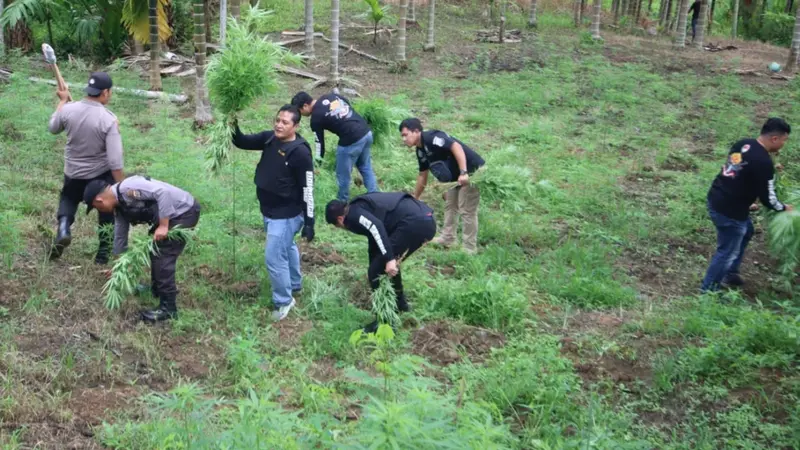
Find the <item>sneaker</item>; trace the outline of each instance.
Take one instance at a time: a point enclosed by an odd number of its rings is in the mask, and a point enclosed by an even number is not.
[[[277,308],[273,310],[272,317],[273,321],[278,321],[282,320],[287,317],[290,311],[296,304],[295,300],[294,299],[288,304]]]
[[[732,287],[742,287],[745,283],[741,276],[737,273],[730,273],[724,278],[723,283],[724,285]]]

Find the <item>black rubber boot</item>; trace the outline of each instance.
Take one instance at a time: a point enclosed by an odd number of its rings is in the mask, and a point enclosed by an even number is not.
[[[162,295],[160,298],[160,305],[157,309],[144,311],[141,313],[143,321],[150,322],[159,322],[178,318],[178,315],[175,301],[176,297],[173,293],[173,295]]]
[[[63,253],[64,249],[70,245],[71,241],[71,236],[70,231],[71,219],[67,216],[60,217],[55,240],[51,250],[50,259],[58,259]]]
[[[409,312],[410,310],[410,305],[409,305],[405,296],[401,294],[401,295],[397,297],[396,303],[398,311],[403,312]]]
[[[375,321],[363,327],[363,332],[366,333],[376,333],[379,326],[379,323],[376,319]]]

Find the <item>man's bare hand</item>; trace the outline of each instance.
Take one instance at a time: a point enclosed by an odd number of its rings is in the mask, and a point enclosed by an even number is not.
[[[399,270],[397,265],[397,261],[394,259],[392,260],[387,262],[385,268],[385,272],[391,277],[392,277],[396,276]]]
[[[70,98],[70,94],[68,89],[63,89],[65,90],[57,90],[57,97],[63,102],[68,102]]]
[[[758,203],[753,203],[749,208],[750,211],[755,211],[759,210],[760,206]]]
[[[775,165],[775,169],[780,172],[782,172],[784,168],[785,167],[781,164],[779,163]]]
[[[154,233],[154,240],[159,241],[166,239],[168,231],[169,231],[168,227],[164,226],[161,226],[157,227]]]

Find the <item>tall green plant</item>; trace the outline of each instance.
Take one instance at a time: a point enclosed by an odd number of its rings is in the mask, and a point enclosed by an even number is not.
[[[253,30],[263,16],[256,7],[252,12],[244,16],[241,21],[229,20],[225,48],[211,58],[207,69],[206,78],[212,103],[222,114],[225,119],[211,128],[210,143],[206,155],[209,169],[214,173],[218,172],[229,158],[231,128],[239,112],[248,107],[257,99],[277,91],[278,79],[276,73],[276,64],[288,62],[298,64],[301,59],[267,37],[257,35]]]
[[[377,43],[378,27],[380,23],[388,14],[389,9],[389,5],[381,6],[379,0],[364,0],[367,4],[369,8],[364,16],[368,17],[374,26],[373,33],[373,43]]]

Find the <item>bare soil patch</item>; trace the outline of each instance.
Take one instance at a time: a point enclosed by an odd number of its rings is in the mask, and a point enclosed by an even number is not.
[[[411,340],[413,353],[426,358],[430,361],[440,366],[446,366],[460,361],[465,357],[475,363],[483,362],[489,357],[492,348],[499,348],[505,345],[505,336],[499,332],[466,325],[456,324],[446,321],[438,321],[425,324],[412,332]]]

